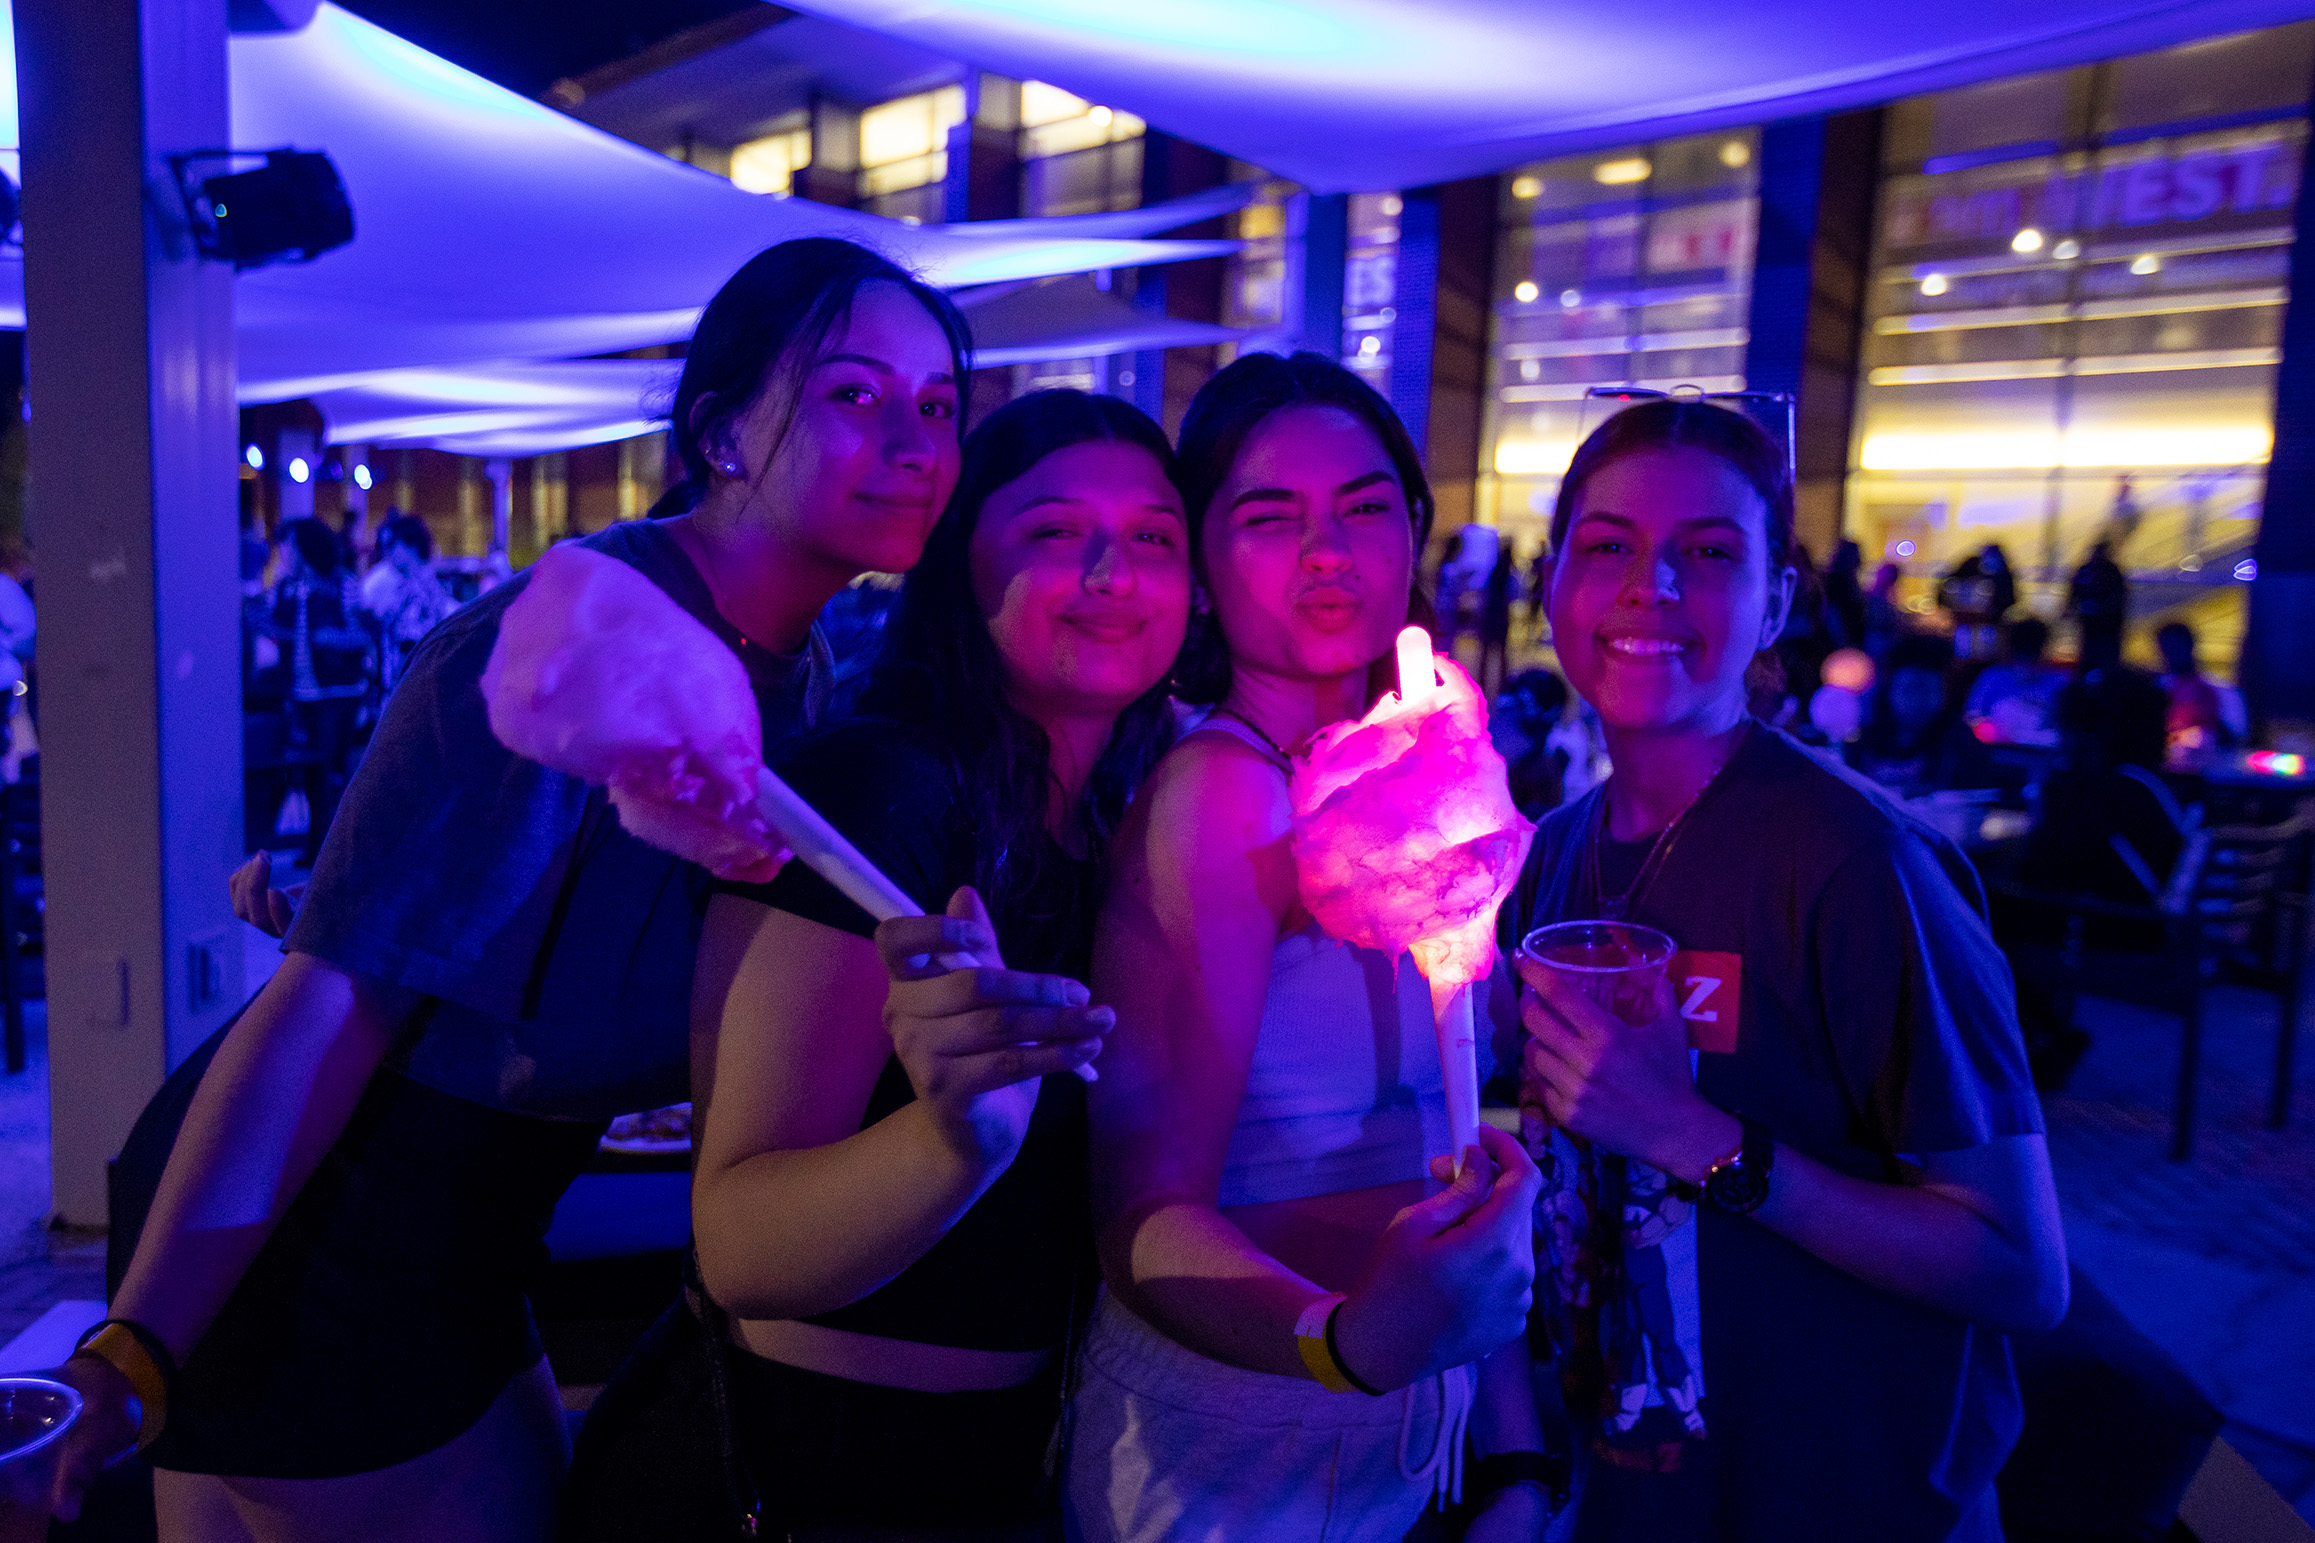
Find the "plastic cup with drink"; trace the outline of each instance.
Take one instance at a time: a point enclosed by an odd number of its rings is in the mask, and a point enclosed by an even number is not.
[[[1522,941],[1519,952],[1576,985],[1585,996],[1625,1023],[1636,1026],[1648,1023],[1657,1011],[1658,991],[1677,947],[1672,939],[1658,930],[1628,922],[1579,919],[1534,929]]]
[[[0,1376],[0,1540],[45,1539],[48,1526],[48,1502],[64,1435],[82,1412],[81,1394],[66,1384],[35,1376]]]

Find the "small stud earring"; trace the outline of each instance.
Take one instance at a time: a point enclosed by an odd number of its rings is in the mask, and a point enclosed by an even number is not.
[[[718,462],[718,469],[727,476],[738,478],[743,475],[743,468],[739,463],[730,461]]]

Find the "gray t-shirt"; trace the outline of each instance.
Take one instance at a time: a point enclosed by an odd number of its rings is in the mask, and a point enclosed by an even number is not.
[[[415,651],[338,810],[285,948],[425,995],[386,1063],[432,1088],[491,1107],[539,1117],[589,1121],[687,1098],[689,987],[709,877],[700,867],[646,845],[622,830],[599,789],[511,754],[491,733],[479,684],[502,614],[526,582],[521,575],[438,625]],[[619,523],[579,544],[630,563],[734,648],[746,666],[761,710],[766,754],[818,715],[834,677],[827,645],[816,626],[796,655],[776,655],[746,640],[719,615],[700,572],[664,526],[640,521]]]

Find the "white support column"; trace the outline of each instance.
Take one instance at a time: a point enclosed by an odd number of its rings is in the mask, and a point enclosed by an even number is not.
[[[40,564],[44,839],[54,1200],[62,1220],[97,1225],[106,1219],[105,1166],[164,1073],[224,1020],[241,998],[239,939],[224,886],[241,853],[241,763],[232,276],[229,267],[196,259],[181,232],[167,154],[228,145],[226,0],[15,0],[22,122],[32,488],[29,526]]]

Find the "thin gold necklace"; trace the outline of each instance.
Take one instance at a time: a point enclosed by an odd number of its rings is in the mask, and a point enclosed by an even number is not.
[[[1690,816],[1736,756],[1749,736],[1752,719],[1745,717],[1727,755],[1666,826],[1656,835],[1633,878],[1621,894],[1611,897],[1604,892],[1601,845],[1608,818],[1608,787],[1601,788],[1599,809],[1591,825],[1587,854],[1588,878],[1603,920],[1622,920],[1638,909],[1671,853]]]

